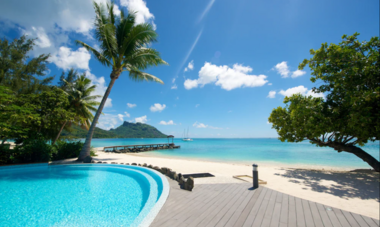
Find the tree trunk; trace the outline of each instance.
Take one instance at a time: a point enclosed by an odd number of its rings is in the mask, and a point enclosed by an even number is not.
[[[369,164],[376,172],[380,172],[380,162],[377,160],[372,156],[360,148],[355,146],[342,144],[341,143],[333,142],[329,142],[323,143],[325,142],[319,142],[319,144],[323,146],[327,146],[333,148],[339,152],[344,151],[355,155],[361,159],[365,162]]]
[[[60,136],[60,135],[64,128],[67,123],[67,122],[66,120],[60,129],[59,133],[58,134],[52,144],[53,145],[54,145],[56,141],[57,141]]]
[[[79,161],[83,161],[85,158],[90,156],[90,150],[91,142],[95,129],[97,122],[103,109],[107,99],[114,84],[119,75],[114,75],[114,73],[112,73],[111,76],[111,80],[105,93],[103,97],[99,107],[93,120],[90,127],[89,131],[88,131],[84,145],[79,155],[78,160]]]
[[[355,146],[344,146],[343,145],[342,150],[355,155],[361,159],[365,162],[367,162],[376,172],[380,172],[380,162],[377,160],[372,156],[360,148]]]

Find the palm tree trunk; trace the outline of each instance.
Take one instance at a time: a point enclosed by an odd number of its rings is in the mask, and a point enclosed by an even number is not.
[[[79,155],[78,160],[79,161],[84,161],[85,158],[90,156],[90,150],[91,142],[95,129],[97,122],[103,109],[107,99],[113,86],[115,82],[118,77],[118,74],[116,77],[112,72],[111,76],[111,80],[105,93],[103,97],[99,107],[93,120],[90,127],[89,131],[88,131],[84,145]]]
[[[66,120],[60,129],[59,133],[58,134],[52,144],[53,145],[54,145],[56,141],[57,141],[60,136],[60,135],[64,128],[67,123],[67,122]]]

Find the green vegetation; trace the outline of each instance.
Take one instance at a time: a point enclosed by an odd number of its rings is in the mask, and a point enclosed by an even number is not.
[[[75,72],[70,71],[67,78],[68,80],[74,82],[69,82],[64,79],[62,79],[64,83],[61,87],[65,92],[68,97],[70,109],[75,113],[76,118],[74,119],[76,124],[80,125],[84,128],[88,129],[91,121],[93,120],[93,115],[91,111],[96,111],[97,109],[95,107],[100,104],[94,100],[100,96],[90,94],[95,91],[96,86],[94,85],[91,86],[91,80],[85,77],[85,72],[83,75],[77,76]],[[66,125],[70,121],[65,120],[62,125],[58,133],[56,138],[53,142],[53,146],[58,139],[62,131]],[[77,80],[72,79],[73,77]]]
[[[314,93],[327,93],[326,99],[321,98],[305,97],[298,94],[284,98],[285,108],[279,107],[273,110],[269,118],[269,122],[273,123],[273,128],[277,130],[280,141],[297,142],[308,140],[317,146],[330,147],[340,152],[344,151],[355,155],[367,163],[377,171],[380,172],[380,162],[359,147],[370,141],[380,140],[380,87],[379,72],[380,66],[379,57],[380,43],[378,37],[374,37],[368,42],[359,42],[356,37],[360,34],[356,33],[352,36],[342,36],[343,41],[339,45],[323,43],[319,50],[310,50],[312,58],[308,60],[306,59],[299,65],[299,69],[303,69],[308,64],[312,72],[311,82],[321,81],[322,85],[317,88],[313,88]]]
[[[99,51],[85,43],[80,41],[75,41],[80,45],[92,53],[99,62],[105,66],[112,67],[112,71],[110,75],[111,80],[93,120],[90,128],[86,137],[85,144],[77,160],[83,160],[90,155],[90,146],[96,125],[107,99],[115,82],[123,72],[128,71],[130,79],[137,81],[151,81],[163,83],[159,78],[141,71],[153,66],[168,64],[161,59],[158,51],[149,47],[150,44],[157,41],[157,34],[149,23],[135,24],[136,17],[134,13],[130,13],[126,16],[122,9],[119,17],[113,13],[114,7],[114,3],[109,3],[105,6],[94,2],[95,14],[95,35],[100,44],[100,51]]]
[[[11,42],[0,40],[0,141],[0,164],[7,164],[37,162],[45,162],[58,158],[70,158],[74,152],[77,156],[84,144],[61,142],[57,146],[53,145],[59,138],[60,133],[65,127],[68,131],[72,125],[79,125],[86,128],[93,117],[91,111],[96,111],[95,106],[99,104],[93,100],[98,97],[90,95],[96,86],[90,86],[91,81],[84,76],[78,76],[74,70],[70,70],[66,78],[62,73],[60,87],[50,85],[53,77],[46,77],[48,55],[41,55],[35,58],[29,58],[28,53],[33,49],[34,41],[23,36]],[[10,139],[15,139],[16,146],[11,149],[5,142]],[[72,153],[65,151],[59,147],[70,147]]]
[[[154,127],[146,124],[138,123],[133,123],[125,122],[115,129],[110,129],[109,131],[98,128],[96,128],[94,133],[93,138],[166,138],[167,136],[159,131]],[[68,138],[85,138],[88,132],[88,131],[78,126],[74,126],[68,131],[63,131],[61,136]]]

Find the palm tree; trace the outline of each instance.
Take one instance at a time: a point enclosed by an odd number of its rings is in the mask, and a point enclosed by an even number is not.
[[[115,82],[123,72],[129,71],[129,78],[135,81],[152,81],[164,84],[159,78],[141,71],[153,65],[158,65],[167,64],[160,56],[159,52],[147,46],[150,44],[157,41],[157,34],[153,29],[152,25],[146,23],[135,25],[135,13],[129,12],[127,16],[121,11],[120,17],[116,16],[113,11],[114,7],[114,3],[109,3],[105,6],[94,2],[95,16],[95,37],[100,43],[100,51],[99,51],[85,43],[77,40],[76,43],[85,48],[94,55],[97,60],[102,64],[106,66],[112,67],[112,71],[110,75],[111,80],[93,120],[87,135],[85,143],[78,157],[78,161],[90,162],[91,158],[85,158],[90,156],[90,146],[95,127],[107,99]]]
[[[91,122],[95,116],[91,113],[97,111],[96,107],[100,103],[94,100],[102,96],[96,95],[91,95],[91,93],[95,91],[96,85],[91,85],[91,80],[85,77],[85,73],[76,79],[72,84],[64,79],[61,80],[66,84],[63,87],[66,89],[65,93],[68,95],[70,106],[75,114],[76,116],[76,123],[82,126],[88,130]],[[65,121],[60,129],[58,134],[52,144],[54,145],[58,139],[62,131],[68,122],[69,121]]]

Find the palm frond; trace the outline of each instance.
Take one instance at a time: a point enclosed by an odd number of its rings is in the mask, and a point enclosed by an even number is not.
[[[85,49],[93,54],[95,54],[94,55],[100,63],[106,66],[110,66],[112,65],[111,62],[95,49],[87,44],[81,41],[77,40],[75,42],[85,48]]]
[[[162,80],[157,77],[156,77],[152,75],[141,71],[134,67],[127,67],[127,71],[129,71],[129,75],[130,79],[134,80],[135,81],[152,81],[157,82],[161,84],[164,84]]]

